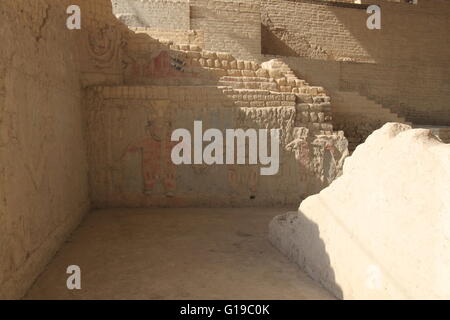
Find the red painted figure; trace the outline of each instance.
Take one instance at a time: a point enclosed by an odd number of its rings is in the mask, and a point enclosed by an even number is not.
[[[176,168],[171,159],[171,150],[176,143],[170,141],[170,126],[166,129],[169,134],[163,135],[164,128],[151,122],[148,122],[145,129],[147,135],[126,149],[125,153],[142,151],[142,172],[144,183],[144,193],[152,193],[156,183],[160,182],[164,188],[165,192],[167,196],[173,196],[173,193],[176,187],[176,176],[175,174]],[[167,139],[161,139],[164,135]]]

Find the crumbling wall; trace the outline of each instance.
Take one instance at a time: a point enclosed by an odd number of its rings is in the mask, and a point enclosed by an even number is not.
[[[90,181],[93,203],[97,207],[204,206],[232,206],[279,205],[294,204],[304,197],[320,190],[340,174],[340,169],[347,154],[347,142],[341,133],[314,133],[312,129],[295,126],[296,112],[295,94],[289,93],[272,93],[262,90],[240,89],[224,89],[208,86],[135,86],[105,87],[90,88],[87,98],[89,145]],[[209,164],[174,165],[170,157],[171,149],[175,143],[170,141],[172,131],[179,128],[186,128],[194,135],[193,125],[195,120],[202,120],[203,131],[212,128],[219,129],[225,135],[225,129],[268,129],[275,128],[280,129],[280,169],[275,175],[263,176],[260,172],[261,165],[248,165],[248,156],[245,164]]]
[[[162,35],[166,40],[170,40],[177,44],[184,44],[193,42],[178,42],[184,38],[179,36],[184,32],[190,31],[203,33],[203,47],[208,50],[229,52],[242,59],[256,58],[261,52],[261,34],[259,1],[240,1],[222,0],[218,1],[206,0],[177,1],[171,0],[148,0],[144,1],[132,0],[112,0],[115,15],[130,27],[147,28],[147,34]],[[172,31],[172,34],[163,31]]]
[[[200,30],[166,30],[154,29],[146,27],[138,27],[134,28],[129,28],[134,32],[140,34],[145,34],[154,39],[164,43],[191,45],[196,45],[203,48],[204,46],[204,32]]]
[[[428,129],[413,129],[406,125],[389,123],[373,133],[345,162],[343,175],[319,193],[304,200],[300,205],[298,212],[291,212],[274,218],[270,225],[270,240],[286,255],[338,297],[348,299],[450,299],[450,280],[447,273],[450,268],[450,202],[450,145],[442,143]]]
[[[90,183],[95,207],[133,206],[225,206],[292,204],[326,186],[338,175],[347,151],[347,142],[341,133],[332,133],[330,101],[322,87],[311,86],[294,75],[287,65],[275,59],[261,64],[254,61],[239,59],[229,53],[204,50],[197,45],[175,45],[163,44],[151,38],[145,31],[126,40],[125,48],[127,59],[123,73],[124,86],[91,86],[87,91],[86,104],[89,139]],[[280,146],[282,170],[274,176],[266,177],[260,176],[258,165],[194,165],[174,166],[170,158],[170,133],[177,128],[192,128],[194,120],[202,120],[205,129],[265,129],[276,128],[281,129],[282,140]],[[282,186],[284,178],[293,187],[290,191]],[[153,145],[155,158],[149,159]],[[157,173],[158,177],[148,179]]]

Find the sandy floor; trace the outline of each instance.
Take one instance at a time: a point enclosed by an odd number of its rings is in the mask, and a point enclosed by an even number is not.
[[[267,225],[272,217],[290,209],[192,209],[122,209],[96,211],[90,214],[57,254],[27,294],[26,299],[328,299],[333,298],[276,250],[267,239]],[[66,267],[73,264],[81,266],[81,290],[68,290],[66,286]]]

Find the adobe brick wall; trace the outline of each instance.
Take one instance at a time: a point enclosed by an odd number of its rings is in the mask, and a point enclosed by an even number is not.
[[[223,0],[219,1],[205,0],[190,0],[191,10],[191,28],[195,30],[203,30],[205,33],[204,48],[208,50],[229,52],[241,59],[250,59],[260,55],[261,51],[261,35],[260,6],[258,1],[239,1],[241,2]]]
[[[112,13],[111,2],[107,0],[79,0],[75,1],[63,0],[3,0],[0,9],[0,28],[2,32],[2,42],[0,48],[0,267],[0,298],[21,298],[70,233],[78,224],[90,207],[84,117],[82,101],[84,95],[83,86],[95,83],[117,84],[123,82],[123,41],[129,34],[128,28],[118,22]],[[66,26],[66,8],[73,4],[81,5],[82,30],[68,30]]]
[[[190,14],[189,1],[185,0],[112,0],[114,14],[123,22],[132,27],[146,27],[164,30],[190,30]]]
[[[326,60],[323,65],[334,65],[328,61],[336,61],[337,65],[331,68],[339,73],[335,89],[354,90],[375,100],[414,123],[444,125],[450,123],[450,107],[448,103],[450,95],[450,85],[448,78],[450,71],[450,36],[447,31],[450,27],[450,3],[446,1],[420,1],[418,5],[380,1],[370,1],[380,5],[382,9],[382,30],[368,30],[365,25],[368,16],[365,10],[366,5],[351,7],[333,5],[307,0],[286,1],[274,0],[261,0],[261,6],[263,26],[262,37],[262,52],[279,55],[294,56],[317,60]],[[306,70],[296,70],[304,73],[307,80],[319,77],[326,78],[328,73],[316,75],[308,71],[314,69],[321,62],[302,60]],[[318,82],[329,89],[325,83]]]
[[[450,4],[442,0],[431,1],[423,0],[417,6],[399,1],[363,1],[361,5],[345,1],[298,0],[294,1],[274,0],[250,1],[223,1],[195,0],[190,2],[188,10],[171,10],[160,14],[161,19],[181,21],[190,15],[189,26],[185,23],[182,30],[169,34],[156,30],[148,34],[164,40],[172,40],[176,43],[193,43],[193,39],[182,34],[190,28],[203,33],[203,49],[230,52],[238,58],[262,61],[260,53],[285,56],[294,56],[323,61],[336,61],[339,72],[339,81],[333,89],[357,91],[417,124],[447,125],[450,121],[448,75],[450,71],[450,63],[447,58],[450,54],[449,35],[444,31],[450,29],[448,17]],[[366,29],[366,6],[377,2],[382,8],[382,31],[373,31]],[[138,7],[144,5],[164,6],[165,2],[157,1],[115,0],[114,4],[119,8],[121,3],[123,11],[133,11],[126,5]],[[154,21],[157,29],[182,28],[172,25],[172,21]],[[140,27],[154,24],[141,21]],[[316,82],[327,87],[326,83]],[[308,79],[315,77],[307,74]],[[317,64],[311,60],[311,65]],[[145,10],[140,13],[146,15]]]
[[[210,86],[173,86],[135,85],[131,86],[98,86],[89,88],[86,97],[86,108],[88,112],[88,153],[90,172],[90,184],[93,206],[98,208],[113,207],[126,207],[247,206],[295,205],[308,195],[318,192],[338,175],[347,153],[347,142],[341,133],[315,134],[305,126],[296,127],[296,121],[302,110],[297,110],[296,95],[292,93],[250,89],[226,89]],[[194,120],[202,120],[203,129],[216,128],[222,131],[235,128],[280,129],[280,170],[275,176],[264,176],[260,174],[261,164],[253,165],[209,165],[203,164],[174,166],[170,159],[170,135],[176,128],[187,128],[192,134]],[[148,159],[148,153],[159,154],[153,162]],[[315,121],[309,117],[313,109],[302,122]],[[155,132],[151,135],[147,130],[149,123]],[[311,104],[312,108],[320,108],[320,104]],[[156,171],[158,175],[157,179],[152,178]],[[159,135],[159,139],[154,137],[155,133]]]
[[[263,27],[262,36],[262,53],[289,56],[299,56],[317,59],[330,60],[351,59],[362,62],[374,62],[369,52],[360,44],[358,39],[347,26],[349,24],[360,29],[365,28],[366,14],[363,7],[343,7],[317,1],[301,1],[261,0],[261,18]]]
[[[253,58],[261,53],[261,42],[260,9],[258,1],[240,1],[222,0],[218,1],[204,0],[179,1],[175,0],[112,0],[114,14],[130,27],[138,27],[152,29],[155,36],[161,35],[175,42],[182,40],[181,34],[190,30],[197,30],[204,33],[204,48],[208,50],[229,52],[242,59]],[[172,34],[162,34],[161,30],[177,32]]]
[[[346,154],[347,142],[341,133],[331,133],[329,100],[321,87],[313,87],[298,79],[282,64],[273,70],[263,70],[256,61],[238,60],[229,54],[204,51],[197,45],[169,46],[156,40],[144,32],[136,35],[114,17],[110,0],[79,0],[72,3],[65,1],[38,0],[34,2],[8,0],[0,12],[0,26],[4,32],[3,42],[0,48],[0,191],[3,196],[0,202],[0,298],[20,298],[93,203],[97,206],[140,206],[205,204],[216,205],[240,205],[297,203],[299,199],[328,185],[339,173]],[[146,116],[157,117],[161,112],[182,115],[183,122],[176,125],[186,126],[196,119],[205,119],[205,124],[220,128],[247,127],[282,128],[283,143],[281,147],[283,170],[278,177],[277,190],[272,189],[272,180],[254,175],[255,169],[248,166],[221,167],[217,171],[227,182],[220,186],[215,175],[203,176],[205,167],[184,167],[177,178],[178,190],[174,199],[163,194],[147,195],[140,182],[143,165],[138,158],[127,157],[125,162],[118,162],[126,143],[132,143],[144,133]],[[82,30],[67,30],[66,25],[66,9],[69,4],[80,4],[82,15]],[[116,117],[118,111],[128,118],[122,139],[109,140],[122,123]],[[251,7],[230,5],[231,11],[243,17],[256,14]],[[218,81],[223,75],[225,81],[231,80],[244,89],[220,89]],[[152,92],[150,97],[135,84],[156,82],[159,86],[146,86]],[[192,190],[188,184],[194,174],[201,182]],[[226,120],[213,121],[217,111],[223,114]],[[311,156],[312,164],[306,173],[305,158]],[[171,63],[173,57],[182,62],[177,70]],[[289,177],[290,183],[283,186],[282,177]],[[263,85],[280,92],[274,93],[263,89]],[[112,126],[105,126],[106,121],[119,121]],[[215,200],[212,190],[222,195]],[[162,63],[155,69],[154,58]],[[106,147],[112,153],[102,154]],[[197,87],[189,86],[198,79]]]
[[[132,27],[131,30],[136,33],[142,33],[147,35],[152,38],[161,42],[167,43],[184,44],[188,44],[197,45],[203,48],[204,46],[204,32],[201,30],[163,30],[144,27]]]

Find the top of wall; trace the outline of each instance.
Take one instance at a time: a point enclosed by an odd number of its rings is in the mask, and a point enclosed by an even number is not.
[[[366,4],[355,3],[354,0],[288,0],[286,1],[299,2],[304,2],[314,4],[318,4],[331,6],[349,8],[361,9],[365,9],[369,6]]]
[[[163,30],[190,30],[190,6],[188,0],[112,0],[113,11],[117,18],[118,18],[127,25],[131,27],[148,27]]]

